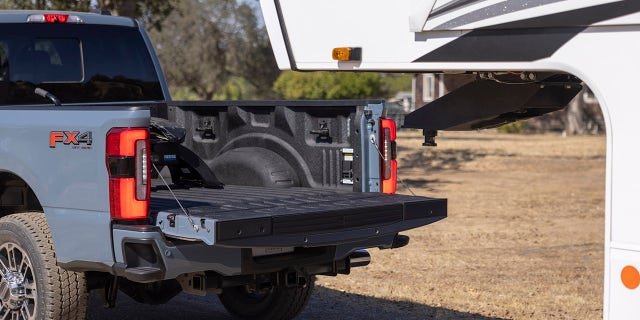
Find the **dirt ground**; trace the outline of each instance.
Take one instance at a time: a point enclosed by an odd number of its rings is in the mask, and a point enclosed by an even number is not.
[[[422,148],[422,137],[418,131],[404,131],[399,134],[398,148],[400,177],[418,195],[449,198],[449,218],[431,225],[407,232],[411,239],[409,246],[395,250],[372,250],[372,264],[366,267],[354,269],[350,276],[320,277],[315,294],[299,319],[597,319],[602,317],[604,212],[605,136],[563,137],[556,135],[509,135],[492,132],[448,133],[440,134],[437,148]],[[111,310],[101,309],[95,296],[91,299],[89,319],[230,319],[214,297],[194,297],[182,294],[166,306],[142,306],[121,295],[118,308]],[[409,192],[399,184],[400,193]]]
[[[399,174],[417,195],[449,198],[449,217],[442,221],[407,233],[411,238],[410,246],[395,251],[372,251],[372,265],[359,270],[349,277],[323,278],[321,284],[326,287],[391,300],[409,301],[413,303],[441,308],[433,317],[440,319],[459,319],[465,312],[472,319],[488,317],[523,319],[596,319],[602,317],[604,209],[605,137],[563,137],[556,135],[510,135],[487,132],[445,133],[438,139],[439,147],[428,149],[420,147],[422,140],[418,132],[403,132],[399,139]]]

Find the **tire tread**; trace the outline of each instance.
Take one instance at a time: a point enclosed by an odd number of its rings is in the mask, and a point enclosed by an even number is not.
[[[224,292],[218,296],[224,307],[234,316],[239,319],[256,320],[290,320],[295,318],[305,307],[310,297],[314,287],[315,278],[311,277],[307,285],[303,287],[278,287],[270,294],[273,295],[269,301],[268,305],[263,305],[261,314],[255,315],[255,309],[249,312],[243,308],[241,301],[242,297],[238,297],[237,291]]]
[[[86,318],[87,300],[86,281],[84,273],[65,270],[57,266],[54,246],[49,227],[43,212],[26,212],[6,216],[0,219],[0,222],[16,225],[27,233],[34,247],[41,259],[45,283],[37,285],[39,293],[44,290],[44,301],[38,306],[43,308],[45,319],[77,320]],[[31,261],[38,257],[30,257]]]

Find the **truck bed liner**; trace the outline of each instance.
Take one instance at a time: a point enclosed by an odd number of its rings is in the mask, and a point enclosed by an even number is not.
[[[182,238],[203,240],[209,244],[213,244],[237,247],[288,246],[316,245],[358,240],[397,232],[431,223],[446,217],[446,199],[440,199],[399,195],[385,195],[377,193],[345,192],[306,188],[272,188],[241,186],[225,186],[224,189],[191,188],[174,190],[177,197],[188,211],[193,221],[198,227],[194,228],[167,189],[153,192],[151,201],[152,213],[157,214],[157,223],[167,235]]]

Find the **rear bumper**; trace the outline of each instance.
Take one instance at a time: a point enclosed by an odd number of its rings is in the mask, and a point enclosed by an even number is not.
[[[348,257],[357,250],[374,247],[391,248],[397,243],[396,234],[384,235],[358,241],[345,242],[337,245],[303,248],[298,246],[294,252],[270,256],[252,256],[252,249],[234,248],[207,245],[202,242],[168,241],[157,226],[134,226],[114,225],[113,231],[114,249],[116,263],[112,273],[136,282],[151,282],[168,279],[174,279],[182,274],[208,271],[212,271],[224,276],[232,276],[280,271],[290,268],[304,269],[310,274],[324,274],[342,270],[349,270]]]
[[[136,282],[150,282],[176,278],[179,274],[202,271],[211,270],[227,275],[237,275],[241,269],[241,250],[209,246],[201,242],[169,241],[165,238],[159,227],[151,226],[141,226],[113,225],[113,232],[114,252],[115,264],[113,270],[115,274]]]

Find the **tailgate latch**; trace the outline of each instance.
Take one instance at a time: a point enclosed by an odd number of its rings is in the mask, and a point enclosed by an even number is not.
[[[215,242],[215,224],[217,220],[204,218],[196,219],[192,222],[188,216],[162,211],[157,214],[156,225],[160,227],[162,232],[167,236],[189,241],[202,241],[209,245],[213,245]],[[198,225],[198,228],[194,228],[194,223]]]

